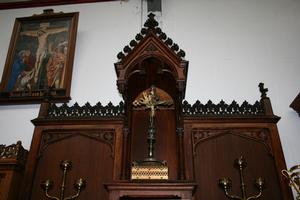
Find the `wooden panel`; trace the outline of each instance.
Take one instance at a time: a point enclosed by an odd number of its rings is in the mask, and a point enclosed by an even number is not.
[[[60,162],[63,160],[68,160],[72,161],[72,168],[67,175],[67,180],[66,197],[76,193],[73,187],[73,183],[79,178],[83,178],[87,181],[87,185],[78,199],[107,199],[108,195],[103,185],[103,182],[111,181],[113,177],[113,158],[114,154],[113,150],[113,146],[115,134],[113,129],[101,129],[97,130],[72,130],[48,131],[42,133],[42,142],[39,154],[31,197],[32,200],[39,200],[44,198],[44,194],[39,184],[46,179],[50,179],[54,181],[54,188],[49,193],[55,196],[59,196],[59,194],[62,178],[62,171],[59,166]]]
[[[0,200],[14,200],[18,198],[20,185],[23,177],[23,169],[15,170],[17,169],[1,169],[1,166],[0,169]]]
[[[241,196],[239,172],[237,168],[234,167],[234,160],[242,155],[246,159],[247,165],[244,171],[244,179],[246,186],[246,191],[248,196],[254,195],[258,192],[254,184],[255,179],[261,176],[266,179],[266,188],[263,192],[262,200],[276,200],[282,199],[278,177],[276,176],[277,171],[270,143],[270,136],[268,131],[264,129],[233,129],[229,130],[193,129],[192,133],[193,145],[194,169],[195,179],[198,184],[198,188],[195,195],[197,200],[206,199],[210,199],[227,200],[223,191],[218,185],[218,180],[223,177],[229,177],[232,181],[232,188],[230,193]]]
[[[22,181],[23,175],[23,169],[19,170],[9,169],[0,169],[0,200],[16,200],[19,194],[19,189]]]
[[[4,200],[8,199],[8,195],[11,181],[10,181],[12,173],[6,172],[7,173],[1,172],[0,175],[0,199],[2,200],[2,199]]]

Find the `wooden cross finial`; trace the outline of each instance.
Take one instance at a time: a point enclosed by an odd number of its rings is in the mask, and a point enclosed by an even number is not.
[[[267,93],[268,92],[268,88],[264,88],[264,83],[259,83],[259,85],[258,86],[261,93],[261,98],[266,98],[267,96],[266,92]]]

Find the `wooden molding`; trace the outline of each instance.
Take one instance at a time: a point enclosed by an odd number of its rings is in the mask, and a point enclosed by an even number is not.
[[[300,92],[290,105],[290,107],[294,109],[299,115],[300,118]]]

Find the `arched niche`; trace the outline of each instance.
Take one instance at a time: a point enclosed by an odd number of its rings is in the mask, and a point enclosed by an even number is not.
[[[128,72],[127,81],[128,93],[129,101],[132,101],[140,92],[149,88],[153,85],[157,88],[159,88],[164,91],[174,99],[176,99],[177,93],[176,84],[176,80],[174,76],[174,72],[170,64],[156,57],[149,57],[136,64],[132,70]]]
[[[158,107],[155,114],[156,140],[154,150],[155,158],[166,161],[169,168],[169,180],[184,179],[182,134],[183,126],[181,112],[182,99],[184,99],[188,62],[183,59],[185,54],[172,39],[167,37],[158,26],[153,14],[150,14],[148,19],[142,29],[130,43],[130,44],[124,47],[123,52],[118,53],[119,62],[115,63],[115,67],[117,76],[117,85],[120,93],[121,93],[125,103],[124,133],[123,164],[123,178],[127,180],[130,176],[130,167],[132,162],[141,160],[147,156],[147,130],[149,126],[149,109],[141,107],[137,109],[133,107],[133,102],[139,98],[143,93],[147,93],[153,85],[155,86],[158,98],[171,100],[174,104],[166,108]]]

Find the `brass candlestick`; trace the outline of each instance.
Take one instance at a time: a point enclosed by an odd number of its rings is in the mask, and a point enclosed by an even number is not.
[[[257,199],[261,197],[265,182],[263,178],[260,177],[256,179],[255,184],[259,191],[257,194],[249,197],[246,197],[246,186],[244,182],[244,180],[243,171],[246,166],[246,162],[242,156],[240,158],[236,159],[235,164],[238,167],[240,176],[241,188],[242,197],[235,195],[231,195],[229,194],[229,190],[231,186],[231,181],[229,178],[225,178],[219,179],[219,185],[221,186],[225,193],[226,197],[233,200],[233,199],[240,200],[248,200]]]
[[[63,171],[62,183],[61,185],[60,198],[49,195],[48,191],[53,187],[53,181],[49,180],[49,179],[41,183],[41,186],[44,191],[45,191],[45,195],[48,199],[59,200],[70,200],[75,199],[78,197],[79,197],[81,190],[83,190],[84,189],[86,185],[86,181],[81,178],[78,179],[74,185],[74,186],[77,190],[76,194],[73,195],[68,197],[65,197],[66,179],[66,175],[68,170],[71,169],[72,164],[71,161],[66,160],[62,160],[64,161],[61,161],[60,167]]]
[[[289,186],[293,188],[297,192],[298,196],[295,198],[298,200],[300,200],[300,165],[296,165],[287,170],[283,170],[281,171],[282,175],[286,177],[287,178],[289,182]]]

